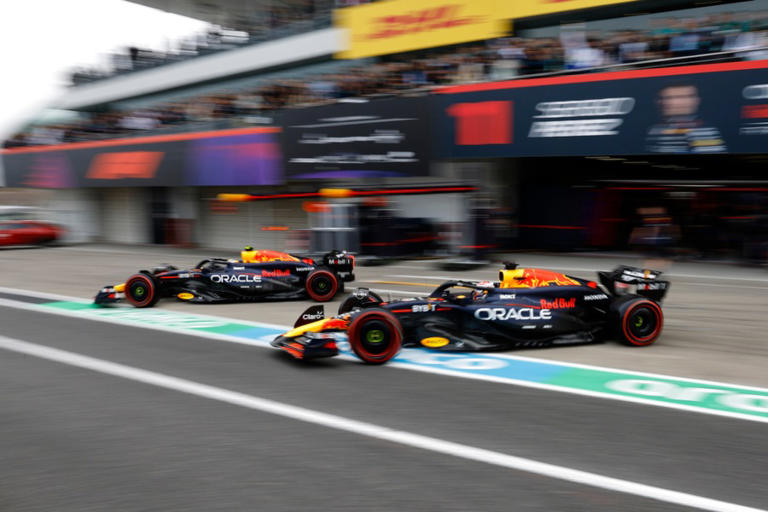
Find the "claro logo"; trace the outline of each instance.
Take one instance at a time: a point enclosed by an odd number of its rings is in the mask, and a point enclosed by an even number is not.
[[[547,320],[551,319],[551,312],[549,309],[517,308],[508,309],[504,308],[478,308],[474,314],[475,318],[486,321],[503,320]]]

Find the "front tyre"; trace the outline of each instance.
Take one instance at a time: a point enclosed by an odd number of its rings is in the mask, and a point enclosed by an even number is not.
[[[618,322],[617,329],[617,337],[621,343],[631,346],[647,346],[653,344],[659,336],[663,327],[663,314],[659,305],[655,302],[645,298],[633,297],[619,304],[616,309]]]
[[[156,281],[151,275],[140,273],[132,276],[125,282],[125,296],[127,301],[135,307],[140,308],[151,307],[155,305],[159,298]]]
[[[317,269],[310,273],[306,280],[305,288],[310,298],[318,302],[326,302],[332,300],[339,290],[339,280],[335,273],[324,269]]]
[[[391,314],[383,310],[376,309],[363,312],[354,318],[348,329],[348,340],[353,351],[362,361],[368,364],[382,364],[393,358],[401,349],[403,336],[399,321]]]

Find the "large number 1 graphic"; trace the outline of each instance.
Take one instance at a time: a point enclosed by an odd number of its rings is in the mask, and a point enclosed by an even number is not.
[[[486,101],[485,102],[463,103],[456,103],[447,108],[447,113],[456,119],[455,128],[455,145],[474,145],[507,144],[512,143],[513,132],[512,127],[513,101]]]

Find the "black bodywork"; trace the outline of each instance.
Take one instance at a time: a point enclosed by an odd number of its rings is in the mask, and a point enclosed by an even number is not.
[[[354,280],[354,258],[343,251],[333,251],[324,255],[320,261],[304,257],[291,255],[296,261],[279,260],[250,263],[230,259],[216,258],[202,260],[192,269],[178,269],[169,265],[160,266],[151,271],[143,270],[139,272],[151,280],[149,287],[156,286],[156,299],[174,297],[193,303],[218,303],[244,301],[285,300],[313,297],[307,286],[308,277],[319,271],[325,271],[334,275],[338,286],[332,295],[343,290],[343,283]],[[130,290],[116,291],[117,286],[107,286],[98,293],[94,300],[95,304],[109,304],[123,300]],[[122,287],[130,286],[132,277]]]
[[[630,345],[641,346],[652,343],[660,333],[663,320],[659,304],[670,284],[657,278],[661,273],[623,266],[611,272],[598,272],[600,283],[571,276],[563,276],[573,284],[516,288],[502,287],[500,282],[448,281],[437,287],[429,296],[386,302],[367,289],[357,289],[341,306],[338,315],[325,326],[297,335],[298,328],[275,339],[273,346],[283,348],[287,343],[294,342],[303,345],[302,358],[328,356],[328,348],[315,340],[323,332],[346,330],[351,332],[356,316],[366,311],[377,310],[385,316],[391,315],[402,330],[402,347],[423,347],[443,351],[493,351],[589,343],[615,338]],[[645,325],[626,325],[626,315],[632,315],[631,321]],[[347,329],[341,329],[337,320],[344,320]],[[315,354],[314,347],[323,349]],[[635,330],[627,334],[622,329]],[[642,318],[635,318],[641,313],[646,315]],[[356,340],[349,339],[353,347]]]

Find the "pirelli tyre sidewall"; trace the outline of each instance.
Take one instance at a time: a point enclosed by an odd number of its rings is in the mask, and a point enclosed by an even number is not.
[[[140,308],[152,307],[156,304],[159,298],[157,283],[153,276],[145,273],[139,273],[130,277],[125,284],[125,296],[127,301],[135,307]]]
[[[613,307],[615,327],[615,335],[620,342],[626,345],[639,347],[651,345],[657,340],[663,329],[663,313],[658,303],[643,297],[634,296],[624,298],[614,303]]]
[[[355,354],[364,362],[368,364],[382,364],[395,357],[402,347],[402,328],[399,321],[390,312],[380,309],[362,311],[354,317],[347,331],[349,343]]]
[[[305,284],[305,288],[310,298],[318,302],[326,302],[332,300],[339,290],[339,280],[337,275],[330,270],[323,268],[318,268],[310,273],[307,278]]]
[[[354,295],[349,296],[339,305],[338,314],[342,314],[350,312],[356,309],[365,309],[377,306],[383,302],[383,300],[378,294],[369,291],[365,297],[358,297]]]

